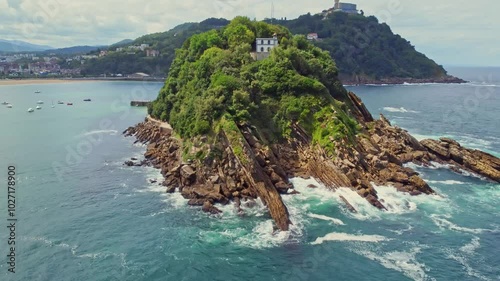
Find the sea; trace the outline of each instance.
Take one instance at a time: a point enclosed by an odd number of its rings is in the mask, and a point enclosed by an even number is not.
[[[0,280],[266,280],[500,280],[500,185],[470,173],[457,174],[444,165],[422,167],[410,164],[437,191],[436,195],[411,196],[397,192],[392,186],[375,186],[379,196],[386,204],[388,211],[379,211],[346,187],[331,191],[313,180],[291,179],[300,195],[284,196],[293,224],[288,232],[273,233],[272,221],[261,201],[254,207],[244,206],[245,215],[238,215],[233,206],[218,206],[224,213],[216,216],[204,214],[198,207],[189,207],[179,193],[169,194],[153,180],[162,181],[160,171],[149,167],[127,167],[122,164],[133,157],[142,160],[146,147],[121,134],[126,128],[144,120],[146,108],[129,106],[130,101],[155,99],[163,83],[123,82],[74,82],[54,84],[0,85],[0,102],[10,102],[13,107],[0,106]],[[466,146],[500,156],[500,68],[449,68],[450,73],[469,81],[465,84],[371,85],[347,87],[360,96],[375,117],[382,113],[395,125],[407,130],[419,139],[452,137]],[[359,212],[351,214],[342,203],[339,196],[347,198]],[[15,172],[15,188],[8,188],[8,171]],[[42,108],[29,114],[26,109],[37,107],[37,101],[43,101]],[[310,183],[318,185],[317,189],[306,188]]]

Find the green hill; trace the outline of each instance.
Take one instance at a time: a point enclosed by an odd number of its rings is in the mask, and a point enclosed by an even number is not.
[[[416,50],[414,46],[399,35],[393,33],[387,24],[381,23],[373,16],[366,17],[362,15],[349,14],[340,12],[312,15],[311,14],[303,15],[296,19],[290,20],[274,20],[275,23],[285,26],[294,34],[300,34],[317,33],[320,40],[314,41],[315,45],[330,52],[340,70],[341,80],[345,82],[358,82],[381,81],[389,78],[396,82],[400,78],[425,79],[451,79],[443,67]]]
[[[181,47],[185,40],[190,36],[227,25],[229,21],[222,19],[216,19],[212,18],[199,23],[185,23],[174,28],[166,32],[145,35],[125,44],[111,46],[109,49],[110,53],[106,56],[97,59],[91,60],[82,67],[82,75],[97,76],[104,73],[109,74],[129,74],[137,72],[144,72],[152,75],[165,76],[175,56],[175,50]],[[125,49],[130,46],[137,46],[143,44],[148,44],[151,49],[160,51],[160,56],[156,57],[147,57],[144,51],[136,51],[130,52]],[[120,47],[124,48],[126,51],[115,52]]]
[[[384,23],[380,24],[374,16],[367,17],[339,12],[313,15],[307,14],[292,20],[273,20],[273,22],[288,28],[292,34],[302,34],[315,33],[319,34],[319,40],[311,41],[317,46],[329,52],[336,62],[340,72],[340,79],[345,83],[392,83],[415,82],[462,82],[454,77],[448,76],[444,68],[417,51],[409,42],[400,36],[393,33],[388,25]],[[110,55],[91,61],[84,66],[82,71],[83,75],[94,75],[118,73],[127,74],[138,72],[145,72],[153,75],[162,76],[166,75],[175,55],[175,50],[181,47],[186,39],[192,35],[214,29],[220,29],[228,24],[228,20],[211,18],[199,23],[187,23],[180,25],[169,31],[142,36],[124,47],[144,44],[148,44],[152,49],[160,51],[160,55],[156,57],[146,57],[146,52],[115,52],[116,47],[110,48]]]

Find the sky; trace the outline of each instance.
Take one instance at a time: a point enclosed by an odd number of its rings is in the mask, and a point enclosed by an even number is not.
[[[19,40],[56,47],[65,47],[77,45],[108,45],[124,39],[134,39],[144,34],[166,31],[184,22],[198,22],[210,17],[223,17],[229,19],[242,15],[260,20],[271,16],[271,0],[184,0],[180,1],[164,0],[0,0],[0,39]],[[438,63],[447,66],[500,66],[500,15],[500,1],[486,0],[467,1],[460,4],[452,0],[351,0],[368,15],[374,15],[391,26],[392,30],[412,43],[416,48]],[[309,12],[313,14],[333,6],[334,1],[314,0],[300,1],[274,0],[274,17],[292,19]]]

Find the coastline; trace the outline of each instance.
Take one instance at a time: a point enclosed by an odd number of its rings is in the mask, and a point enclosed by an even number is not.
[[[407,78],[386,78],[377,80],[357,77],[354,79],[351,77],[344,77],[341,79],[343,86],[359,86],[382,85],[393,85],[416,84],[459,84],[468,83],[468,81],[452,76],[446,76],[448,77],[423,79]],[[88,78],[51,78],[47,79],[43,78],[13,79],[0,79],[0,86],[11,85],[47,84],[73,83],[78,82],[92,82],[115,81],[125,81],[148,82],[164,82],[166,78],[162,77],[158,78],[139,78],[117,77],[90,77]]]
[[[124,78],[120,77],[116,78],[112,77],[108,78],[100,77],[91,77],[89,78],[59,78],[61,79],[54,78],[44,79],[46,78],[39,79],[41,78],[15,79],[0,79],[0,86],[19,85],[25,85],[48,84],[76,83],[79,82],[94,82],[117,81],[129,81],[152,82],[164,82],[164,78],[139,79],[129,78]]]
[[[364,77],[346,77],[341,75],[341,80],[344,86],[358,86],[381,85],[394,85],[417,84],[459,84],[468,83],[468,81],[452,76],[448,76],[437,78],[426,78],[422,79],[412,78],[403,78],[395,77],[391,78],[373,79],[368,78]]]

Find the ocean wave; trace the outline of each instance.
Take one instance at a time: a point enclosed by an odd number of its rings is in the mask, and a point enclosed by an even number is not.
[[[66,243],[62,242],[57,242],[41,236],[29,236],[25,237],[21,236],[19,240],[27,241],[36,242],[44,244],[50,247],[57,247],[70,250],[73,255],[76,255],[76,249],[79,247],[76,245],[70,245]]]
[[[327,216],[310,213],[307,215],[312,218],[315,218],[321,220],[328,221],[332,222],[337,225],[345,225],[345,224],[342,220],[330,217]]]
[[[473,237],[471,241],[458,249],[459,250],[449,248],[445,248],[444,251],[448,258],[457,262],[465,269],[467,275],[478,279],[488,281],[492,279],[482,275],[479,271],[473,268],[470,263],[470,259],[477,255],[476,251],[481,247],[480,241],[480,237]]]
[[[345,204],[341,198],[342,197],[344,198],[356,209],[356,213],[350,212],[347,208],[343,208],[343,211],[346,216],[354,218],[358,220],[368,220],[377,221],[381,219],[382,213],[380,210],[370,204],[367,200],[363,198],[356,192],[349,188],[340,188],[335,191],[336,199],[341,206]]]
[[[395,251],[393,252],[381,253],[377,251],[373,251],[362,249],[355,250],[355,252],[373,261],[377,261],[383,266],[388,269],[394,270],[402,273],[409,278],[417,281],[424,280],[435,280],[427,275],[426,271],[427,271],[425,264],[419,262],[415,256],[421,252],[421,247],[414,247],[408,252]]]
[[[460,250],[461,251],[465,253],[470,255],[474,255],[476,250],[479,248],[480,248],[480,238],[478,237],[474,237],[471,241],[471,242],[461,247]]]
[[[93,131],[87,132],[80,135],[80,137],[93,135],[100,134],[104,134],[115,135],[119,132],[115,130],[95,130]]]
[[[408,225],[408,227],[404,229],[394,230],[387,229],[389,230],[389,231],[398,235],[402,235],[406,232],[408,232],[412,230],[413,230],[413,226],[412,225]]]
[[[444,180],[442,181],[430,180],[425,181],[430,184],[435,184],[452,185],[462,185],[467,184],[467,183],[459,181],[453,180]]]
[[[377,243],[382,241],[391,240],[383,236],[377,235],[357,235],[345,233],[333,232],[322,237],[318,237],[314,242],[311,242],[312,245],[317,245],[321,244],[326,241],[343,241],[362,242],[366,242]]]
[[[413,212],[417,210],[417,204],[411,200],[414,199],[409,195],[398,191],[394,187],[390,186],[379,186],[372,184],[374,188],[377,192],[379,199],[383,205],[387,208],[387,213],[398,214],[402,214],[409,213]]]
[[[402,107],[398,108],[392,107],[385,107],[382,109],[388,112],[397,113],[419,113],[421,112],[405,109],[407,108]]]
[[[430,217],[431,219],[435,224],[437,226],[441,229],[445,229],[454,231],[467,233],[474,234],[480,234],[484,232],[490,232],[494,230],[492,230],[479,228],[469,228],[460,226],[448,220],[452,217],[449,215],[444,215],[432,214]]]
[[[464,84],[468,86],[479,87],[500,87],[500,85],[494,84],[480,83],[474,82],[471,82]]]

